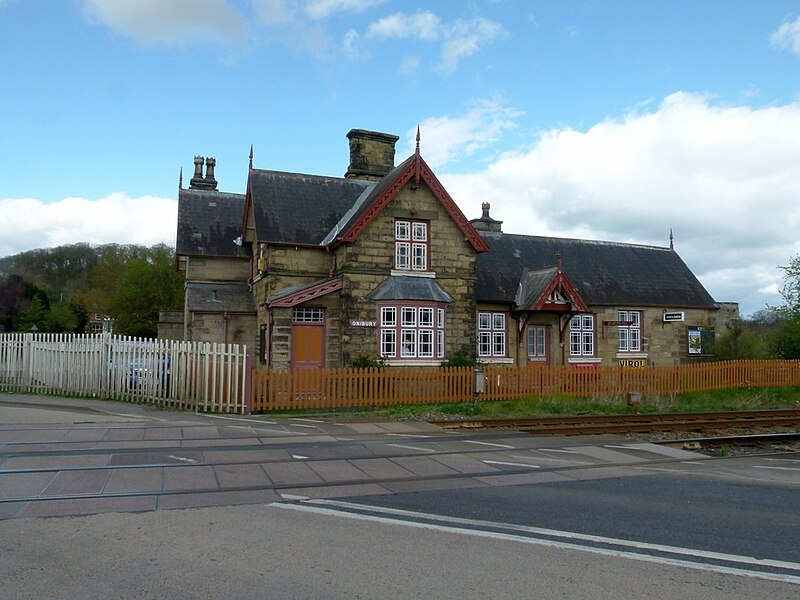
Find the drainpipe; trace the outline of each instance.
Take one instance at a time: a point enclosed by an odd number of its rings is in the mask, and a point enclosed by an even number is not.
[[[228,313],[227,311],[223,313],[223,343],[228,344],[227,340],[228,318]]]
[[[331,251],[330,247],[326,245],[326,250],[331,256],[331,269],[329,270],[328,277],[330,280],[334,276],[336,269],[337,264],[336,257],[335,253]]]

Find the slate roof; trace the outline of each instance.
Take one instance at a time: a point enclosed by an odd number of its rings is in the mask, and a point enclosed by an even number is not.
[[[449,303],[453,300],[451,296],[439,286],[435,279],[424,277],[396,276],[390,276],[379,285],[371,295],[372,299],[376,301],[395,300],[416,300]]]
[[[252,313],[256,312],[254,297],[246,283],[187,283],[186,288],[186,301],[191,312],[223,312]]]
[[[363,193],[375,183],[370,181],[319,176],[255,169],[250,171],[249,186],[252,199],[257,239],[261,241],[319,245],[340,219],[356,202]]]
[[[340,220],[333,226],[322,241],[323,244],[329,244],[338,236],[356,222],[362,215],[386,189],[394,180],[398,174],[408,167],[415,157],[412,155],[394,168],[386,175],[381,179],[376,182],[370,182],[371,185],[357,199],[342,216]]]
[[[514,305],[525,269],[536,271],[552,268],[556,261],[556,254],[561,253],[562,269],[585,302],[590,305],[611,305],[716,308],[715,302],[676,252],[667,248],[597,241],[481,232],[481,236],[491,250],[477,256],[477,272],[476,299],[481,302],[493,302]]]
[[[235,244],[233,240],[241,236],[243,214],[245,199],[244,194],[224,193],[211,190],[189,189],[181,189],[179,193],[178,218],[176,249],[177,255],[248,256],[249,249]]]
[[[524,268],[520,278],[517,294],[515,296],[514,308],[519,310],[531,306],[550,283],[557,272],[556,266],[550,268],[533,271]]]

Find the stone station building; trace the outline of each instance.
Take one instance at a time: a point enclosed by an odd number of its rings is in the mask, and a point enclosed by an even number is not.
[[[599,364],[678,364],[700,359],[707,353],[714,331],[719,307],[674,250],[673,243],[663,247],[509,234],[502,231],[502,223],[491,217],[489,203],[482,204],[482,216],[468,221],[421,155],[418,135],[416,153],[394,166],[396,136],[363,130],[349,131],[350,165],[343,178],[254,169],[252,150],[245,194],[217,192],[213,158],[195,157],[195,172],[187,190],[180,184],[177,246],[178,268],[186,273],[186,296],[182,339],[246,344],[256,347],[260,362],[274,368],[341,367],[360,357],[381,358],[391,366],[435,366],[460,351],[472,352],[484,363],[593,366]]]

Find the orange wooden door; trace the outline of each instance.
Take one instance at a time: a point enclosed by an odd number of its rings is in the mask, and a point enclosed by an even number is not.
[[[324,367],[324,324],[304,324],[300,325],[296,324],[292,326],[292,349],[291,364],[292,368],[320,368]]]

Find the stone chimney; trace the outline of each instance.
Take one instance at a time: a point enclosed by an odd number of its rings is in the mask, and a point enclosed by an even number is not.
[[[490,205],[488,202],[482,203],[482,218],[470,220],[470,222],[476,230],[488,232],[498,232],[502,233],[502,227],[501,229],[502,222],[494,219],[489,215]]]
[[[399,138],[395,135],[356,129],[352,129],[347,133],[350,149],[350,164],[344,177],[371,180],[379,180],[394,168],[395,145]]]
[[[217,191],[217,182],[214,175],[214,169],[217,161],[212,157],[204,159],[202,156],[195,156],[194,161],[195,170],[194,175],[190,181],[190,189],[202,189],[206,190]],[[203,176],[203,166],[205,162],[206,170],[205,176]]]

